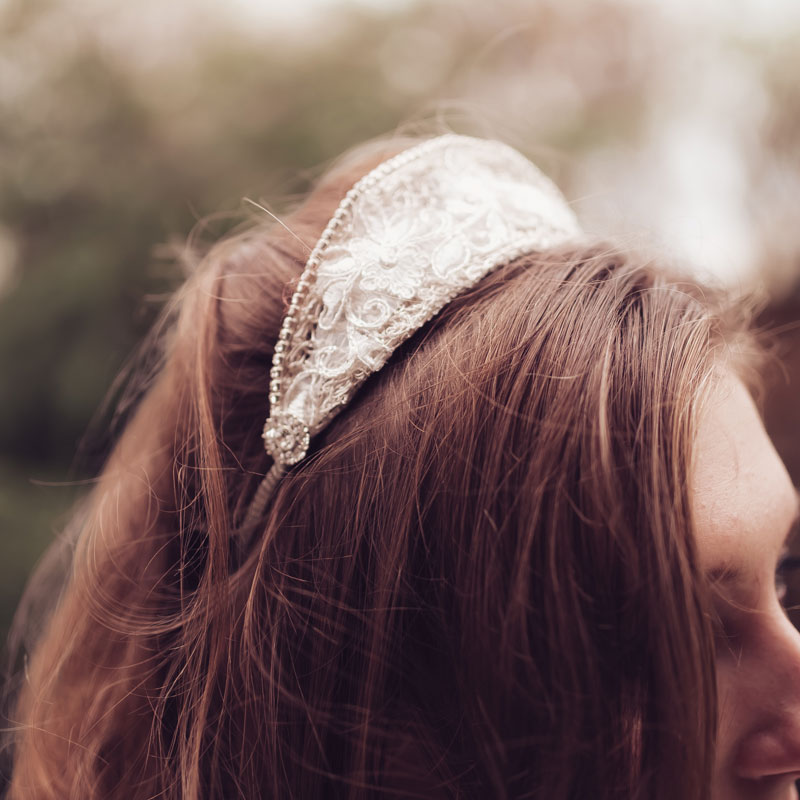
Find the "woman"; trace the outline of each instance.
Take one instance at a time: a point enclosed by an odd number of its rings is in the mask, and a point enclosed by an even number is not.
[[[403,141],[360,149],[329,174],[284,226],[253,229],[215,247],[178,296],[161,366],[80,516],[70,581],[31,658],[12,720],[17,736],[10,798],[709,798],[789,798],[800,769],[800,640],[781,609],[784,542],[796,516],[796,495],[743,386],[755,352],[743,316],[721,298],[672,278],[645,260],[582,240],[567,204],[533,166],[501,144],[447,135],[421,144]]]

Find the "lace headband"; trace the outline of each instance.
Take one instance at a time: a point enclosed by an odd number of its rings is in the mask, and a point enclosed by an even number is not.
[[[282,473],[305,457],[312,439],[339,413],[366,379],[384,365],[395,349],[460,293],[473,286],[492,269],[527,252],[543,250],[580,234],[574,215],[553,183],[517,151],[499,142],[448,134],[415,146],[386,161],[360,179],[345,196],[310,255],[283,320],[270,371],[269,413],[263,432],[265,447],[274,463],[251,500],[243,525],[246,530],[259,519]]]

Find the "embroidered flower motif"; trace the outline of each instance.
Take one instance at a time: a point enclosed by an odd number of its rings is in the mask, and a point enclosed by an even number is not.
[[[420,214],[407,215],[402,208],[378,208],[361,209],[354,217],[353,229],[362,232],[349,242],[349,257],[360,274],[359,289],[365,292],[383,292],[395,297],[407,300],[415,296],[420,286],[421,266],[426,262],[425,249],[429,244],[430,230]]]

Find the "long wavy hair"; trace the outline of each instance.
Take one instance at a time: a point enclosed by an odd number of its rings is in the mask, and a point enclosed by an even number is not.
[[[715,728],[714,654],[704,585],[697,567],[689,490],[696,419],[709,389],[748,339],[743,317],[719,298],[608,244],[577,244],[505,263],[453,302],[403,346],[314,444],[313,454],[284,477],[248,548],[236,528],[269,461],[261,442],[270,362],[286,301],[313,244],[345,191],[366,171],[407,142],[361,149],[327,174],[282,226],[258,224],[212,247],[171,305],[160,365],[90,495],[74,517],[70,576],[15,689],[11,799],[372,798],[675,798],[699,800],[708,796]]]

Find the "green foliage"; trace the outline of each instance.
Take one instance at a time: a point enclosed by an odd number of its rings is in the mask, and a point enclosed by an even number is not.
[[[64,490],[35,485],[41,478],[78,479],[96,474],[108,445],[103,416],[95,427],[100,439],[81,444],[90,422],[118,371],[155,320],[160,301],[180,280],[178,267],[157,257],[157,246],[190,233],[198,221],[221,211],[237,212],[206,224],[204,236],[214,239],[241,218],[241,198],[278,200],[308,187],[295,176],[310,165],[321,164],[356,142],[387,131],[410,114],[410,100],[385,91],[380,75],[372,68],[377,20],[361,19],[335,41],[322,42],[299,58],[294,45],[265,47],[243,38],[220,37],[201,45],[189,64],[176,63],[144,74],[112,55],[88,29],[78,29],[79,40],[61,50],[36,54],[38,29],[67,8],[65,3],[35,1],[0,8],[0,53],[18,56],[20,70],[33,63],[40,72],[21,80],[11,99],[0,94],[0,234],[9,230],[16,253],[14,270],[0,286],[0,474],[0,515],[5,555],[0,596],[0,628],[5,628],[25,577],[74,497]]]

